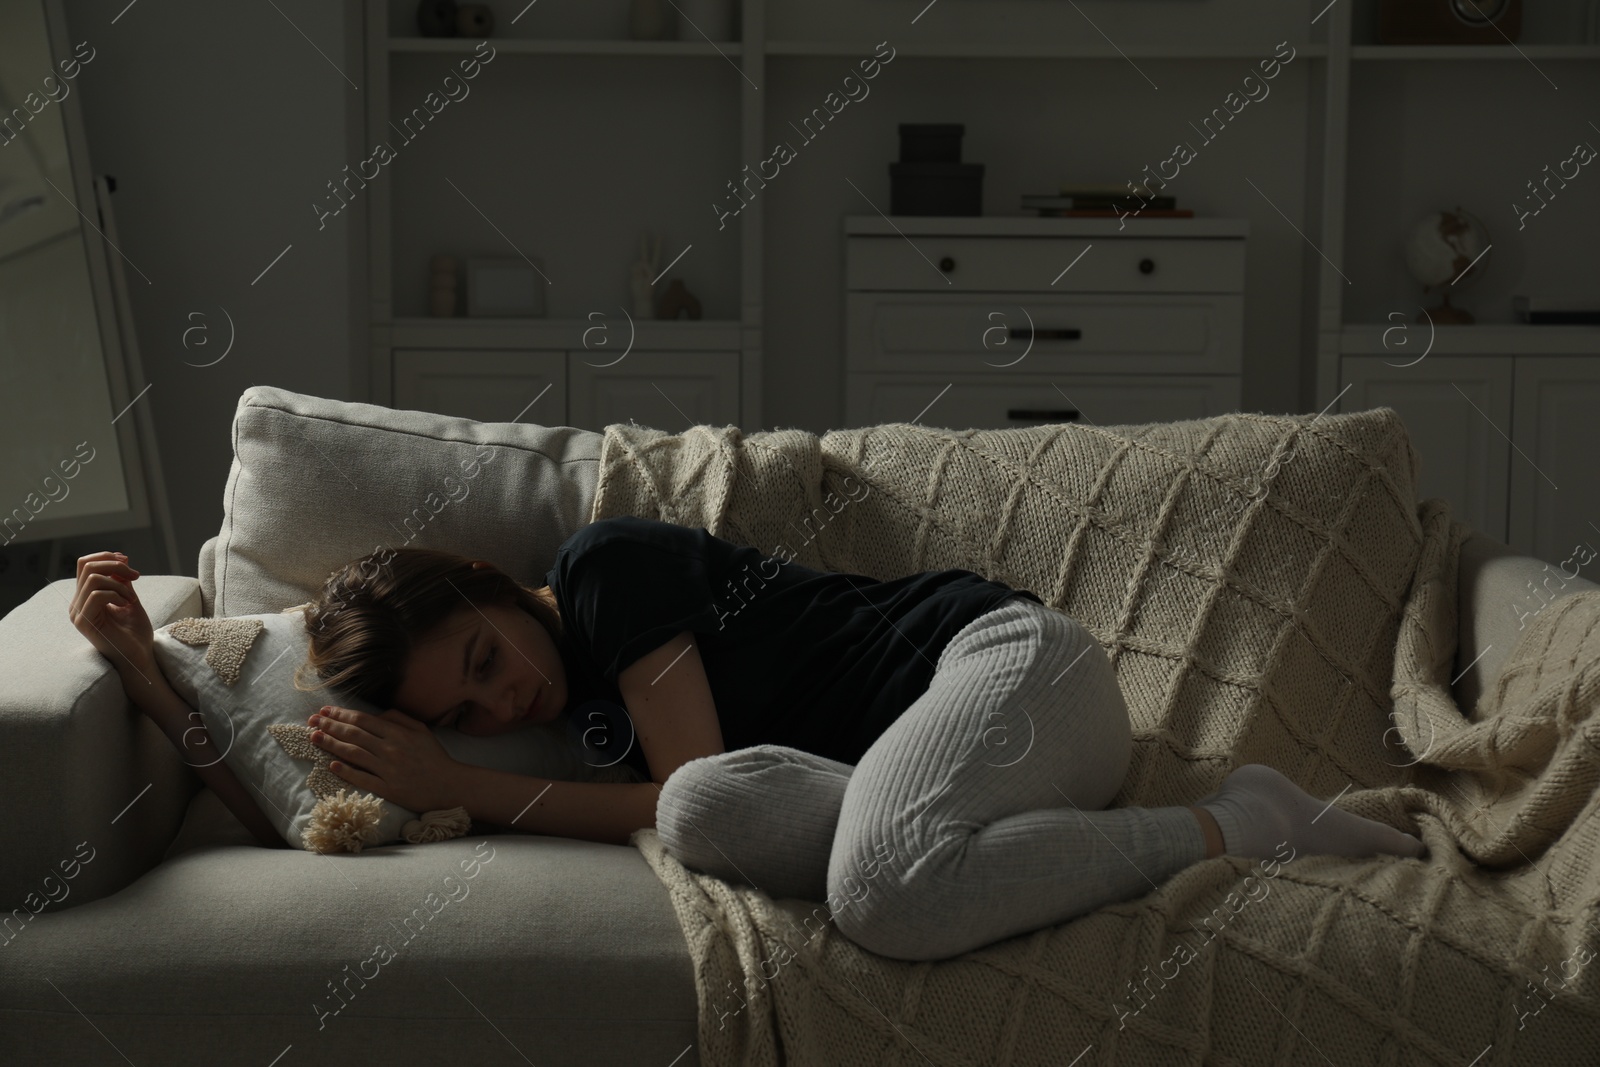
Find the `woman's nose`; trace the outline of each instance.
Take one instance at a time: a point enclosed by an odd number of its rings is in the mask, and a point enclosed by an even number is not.
[[[496,718],[498,722],[507,723],[517,720],[521,711],[516,702],[516,694],[514,690],[507,690],[496,706]]]

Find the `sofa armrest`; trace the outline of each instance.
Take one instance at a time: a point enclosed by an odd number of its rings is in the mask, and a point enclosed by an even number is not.
[[[76,579],[52,581],[0,621],[0,787],[8,812],[0,845],[0,946],[17,936],[35,910],[70,907],[114,893],[160,862],[200,781],[159,728],[129,702],[114,667],[74,628],[67,614]],[[199,581],[184,576],[144,575],[137,592],[154,626],[202,612]]]
[[[1469,717],[1481,696],[1498,678],[1505,661],[1526,629],[1552,600],[1579,592],[1600,589],[1600,585],[1579,576],[1565,577],[1563,573],[1575,576],[1579,566],[1575,559],[1554,564],[1522,554],[1504,543],[1475,532],[1461,543],[1458,577],[1458,642],[1454,672],[1460,676],[1452,688],[1458,707]]]

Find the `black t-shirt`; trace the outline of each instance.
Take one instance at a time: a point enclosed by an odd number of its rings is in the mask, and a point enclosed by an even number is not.
[[[767,743],[784,745],[854,765],[871,745],[927,688],[942,649],[963,626],[1014,596],[1040,597],[961,569],[930,571],[885,581],[861,575],[819,571],[712,535],[708,531],[639,517],[618,517],[591,523],[564,541],[546,578],[562,614],[564,634],[558,645],[569,683],[568,715],[592,699],[624,705],[615,680],[623,670],[682,631],[693,631],[713,697],[726,751]],[[629,746],[624,758],[648,779],[649,767],[622,715],[616,744]]]

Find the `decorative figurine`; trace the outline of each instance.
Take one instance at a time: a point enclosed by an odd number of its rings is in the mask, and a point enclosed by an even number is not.
[[[666,290],[656,302],[656,319],[678,319],[680,312],[685,312],[690,320],[699,320],[702,316],[701,302],[685,288],[681,279],[674,278],[670,282]]]

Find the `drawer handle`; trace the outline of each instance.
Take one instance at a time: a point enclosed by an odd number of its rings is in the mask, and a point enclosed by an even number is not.
[[[1138,268],[1140,273],[1148,275],[1154,272],[1156,265],[1153,259],[1147,258],[1143,258],[1139,261]]]
[[[946,256],[939,261],[938,266],[941,271],[947,273],[951,272],[955,267],[955,261],[952,257]]]
[[[1081,340],[1081,329],[1075,328],[1040,328],[1032,329],[1013,327],[1008,330],[1009,337],[1020,339],[1034,338],[1040,340]]]
[[[1081,415],[1078,410],[1069,408],[1055,409],[1043,409],[1009,408],[1006,416],[1010,420],[1035,420],[1051,422],[1067,422],[1074,421]]]

